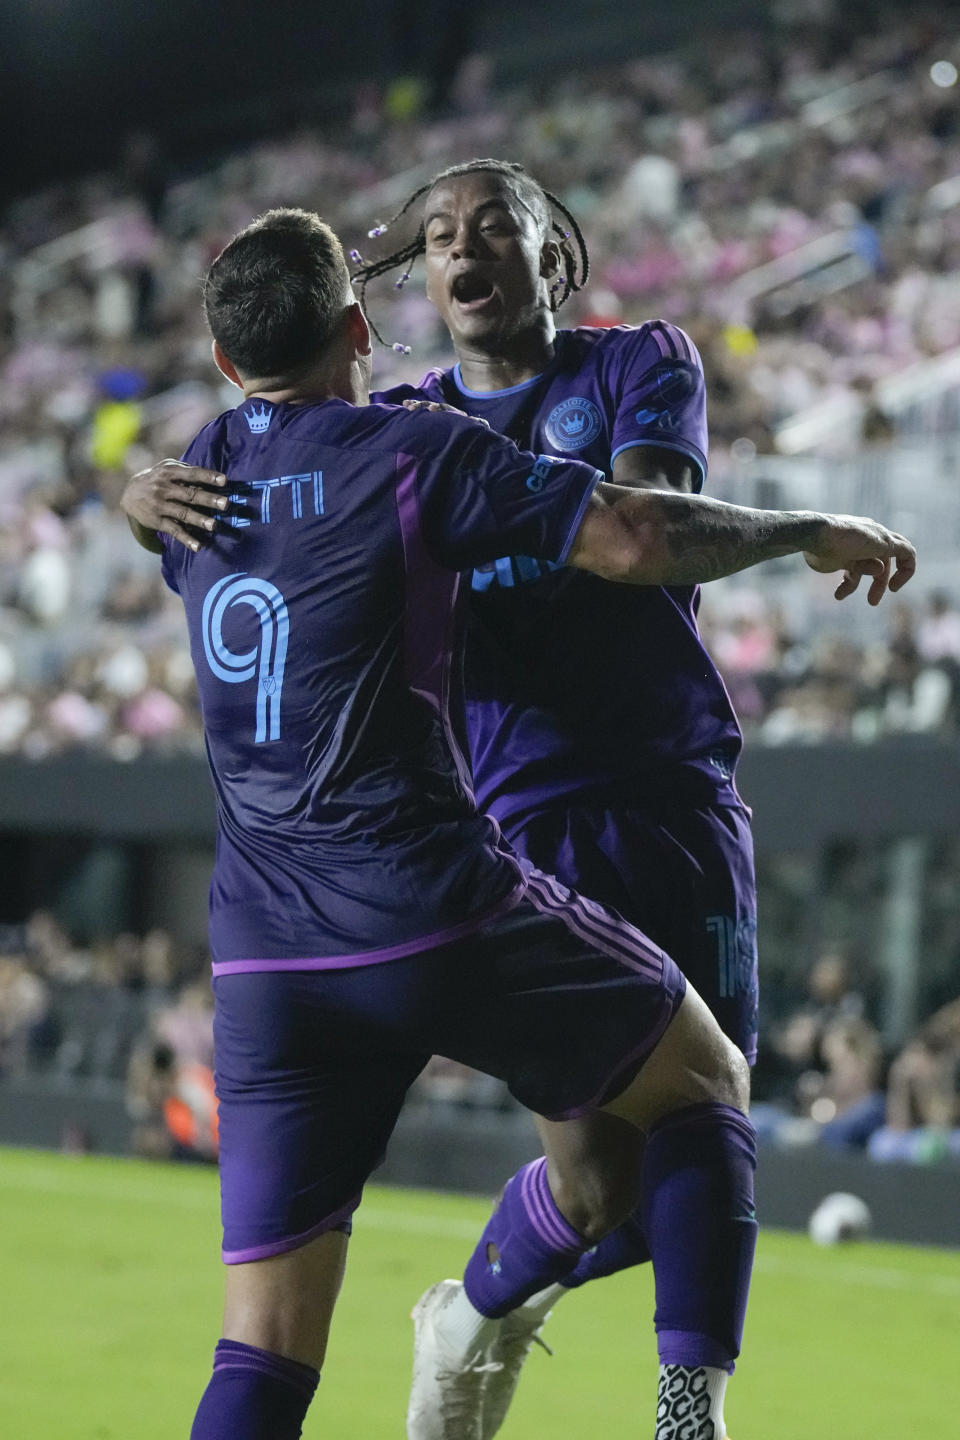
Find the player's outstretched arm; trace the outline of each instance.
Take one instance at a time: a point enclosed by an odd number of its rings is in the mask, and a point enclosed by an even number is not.
[[[163,552],[158,532],[166,533],[196,552],[212,538],[217,516],[227,510],[226,477],[208,469],[187,465],[174,459],[165,459],[135,474],[127,483],[120,502],[134,536],[142,547],[154,553]]]
[[[870,578],[869,603],[877,605],[888,588],[896,592],[914,575],[916,552],[906,539],[869,519],[807,511],[766,511],[732,505],[705,497],[646,490],[638,491],[602,483],[591,498],[567,561],[609,579],[628,583],[665,585],[704,583],[781,556],[803,552],[809,566],[821,572],[846,572],[835,596],[841,600],[854,591],[864,575]]]

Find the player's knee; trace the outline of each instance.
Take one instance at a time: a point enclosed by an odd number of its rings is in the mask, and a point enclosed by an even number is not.
[[[750,1088],[750,1068],[744,1056],[735,1044],[723,1035],[721,1042],[715,1049],[715,1062],[710,1080],[713,1100],[745,1112],[749,1110]]]
[[[589,1246],[593,1246],[623,1223],[633,1211],[637,1202],[637,1190],[635,1177],[610,1173],[582,1173],[574,1177],[566,1177],[556,1183],[554,1198],[562,1214]]]

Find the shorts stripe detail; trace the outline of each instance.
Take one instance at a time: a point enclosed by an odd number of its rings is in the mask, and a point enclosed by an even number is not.
[[[527,874],[528,896],[536,908],[555,914],[577,935],[652,980],[660,981],[663,971],[662,952],[651,944],[649,949],[636,943],[643,938],[640,932],[623,922],[618,922],[598,907],[596,913],[587,910],[581,896],[574,902],[563,898],[551,877],[534,871]]]
[[[579,914],[575,914],[569,903],[554,899],[548,895],[530,894],[531,902],[542,912],[554,915],[566,924],[568,929],[594,948],[599,950],[648,978],[658,979],[657,972],[638,962],[636,957],[601,931],[589,927]]]
[[[299,1234],[261,1245],[230,1251],[224,1247],[221,1251],[222,1262],[228,1265],[247,1263],[285,1253],[301,1247],[321,1235],[342,1227],[357,1209],[362,1198],[362,1190],[336,1211],[305,1231]]]
[[[440,947],[477,932],[515,907],[524,897],[524,888],[520,884],[491,909],[479,913],[452,927],[393,946],[344,955],[283,959],[238,959],[212,962],[213,978],[230,974],[338,970],[388,962]]]
[[[578,894],[577,903],[572,907],[581,918],[585,928],[606,937],[611,946],[622,949],[629,960],[636,964],[638,955],[651,975],[659,980],[663,967],[663,953],[659,946],[654,945],[639,929]],[[563,903],[555,883],[551,887],[557,899]]]

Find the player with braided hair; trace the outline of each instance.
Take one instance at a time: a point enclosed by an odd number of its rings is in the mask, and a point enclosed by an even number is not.
[[[519,163],[487,159],[477,159],[446,168],[416,190],[389,221],[377,224],[368,233],[368,238],[378,239],[390,231],[412,211],[419,200],[445,182],[469,175],[490,174],[502,176],[520,205],[524,207],[541,230],[557,241],[562,263],[562,273],[550,287],[551,310],[557,311],[571,294],[583,288],[589,276],[589,257],[586,243],[578,222],[560,199],[539,185]],[[372,332],[381,344],[387,344],[369,315],[366,298],[368,282],[404,266],[404,272],[395,284],[395,289],[402,289],[411,276],[412,266],[427,250],[425,225],[421,219],[413,239],[390,254],[368,264],[355,249],[350,253],[356,268],[353,277],[359,300],[367,314]],[[391,348],[401,353],[410,353],[410,347],[396,341]],[[552,212],[558,212],[564,223],[557,222]],[[569,244],[572,237],[575,241],[575,251]]]
[[[647,587],[626,597],[602,582],[510,556],[474,575],[467,663],[468,728],[477,797],[524,856],[642,925],[681,965],[750,1062],[756,1055],[757,987],[754,874],[749,818],[733,779],[742,740],[727,692],[697,633],[697,587]],[[586,241],[572,213],[516,164],[478,159],[440,172],[369,238],[395,234],[420,201],[424,206],[413,240],[354,271],[361,297],[373,281],[424,256],[427,293],[449,328],[459,363],[425,377],[416,393],[400,387],[374,398],[393,401],[418,396],[464,409],[527,448],[590,460],[617,484],[684,492],[701,490],[707,467],[705,392],[700,356],[684,332],[661,320],[630,328],[556,330],[555,313],[590,274]],[[752,1208],[753,1142],[738,1125],[720,1126],[709,1142],[717,1153],[705,1159],[702,1129],[692,1115],[670,1140],[689,1166],[684,1211],[665,1216],[633,1208],[641,1155],[630,1170],[608,1118],[586,1117],[558,1137],[579,1174],[592,1233],[611,1233],[568,1274],[504,1315],[487,1382],[481,1433],[488,1440],[503,1421],[524,1361],[552,1304],[570,1288],[655,1257],[660,1368],[659,1440],[672,1436],[676,1409],[689,1414],[691,1440],[723,1439],[723,1392],[740,1345],[756,1231]],[[433,1440],[430,1356],[441,1370],[450,1364],[449,1340],[470,1303],[490,1315],[492,1303],[474,1267],[465,1282],[429,1291],[415,1311],[418,1359],[409,1421],[412,1440]],[[661,1163],[651,1147],[646,1166]]]

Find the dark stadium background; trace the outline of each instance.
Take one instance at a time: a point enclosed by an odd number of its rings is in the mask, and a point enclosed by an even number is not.
[[[553,0],[487,0],[471,5],[432,0],[359,0],[333,7],[278,0],[268,5],[201,0],[146,5],[122,0],[103,6],[71,0],[5,0],[0,9],[0,104],[7,112],[1,182],[7,193],[114,162],[123,132],[147,129],[163,138],[173,158],[188,162],[200,149],[281,130],[299,122],[333,118],[358,78],[418,74],[429,80],[438,109],[460,58],[474,48],[493,55],[500,78],[536,85],[552,67],[606,62],[625,53],[650,54],[693,41],[702,44],[707,66],[711,35],[742,26],[746,44],[763,43],[777,7],[764,0],[690,0],[685,4],[625,3],[621,0]],[[883,7],[854,0],[843,8],[841,28],[857,34],[865,22],[879,25]]]

